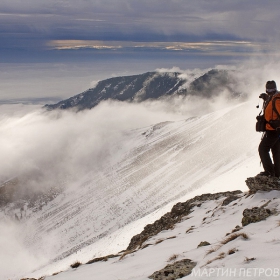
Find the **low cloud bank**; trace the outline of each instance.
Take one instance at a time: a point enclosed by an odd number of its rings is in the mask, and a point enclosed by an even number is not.
[[[25,183],[27,187],[36,190],[50,187],[58,182],[72,178],[67,182],[72,182],[82,177],[87,173],[102,170],[108,166],[121,160],[125,153],[128,145],[129,137],[127,137],[129,130],[147,126],[165,121],[175,121],[194,116],[204,115],[212,111],[233,105],[237,100],[229,102],[226,90],[212,99],[204,99],[194,96],[186,98],[179,97],[175,98],[138,104],[110,101],[103,102],[93,109],[76,113],[72,111],[58,111],[46,112],[37,106],[9,105],[0,105],[0,156],[3,160],[0,171],[0,183],[18,176],[25,176]],[[15,273],[24,273],[31,270],[47,260],[48,252],[42,260],[27,245],[26,241],[19,236],[25,236],[20,225],[7,220],[7,216],[0,212],[0,240],[1,250],[0,259],[3,266],[1,274],[11,278]],[[237,91],[248,93],[249,99],[258,101],[259,94],[264,91],[265,81],[273,79],[277,82],[278,73],[274,64],[267,64],[260,67],[256,63],[252,62],[243,67],[236,69],[235,74],[238,82],[235,86]],[[183,75],[194,76],[199,74],[199,69],[197,72],[181,71]],[[256,117],[248,114],[248,119]],[[55,242],[50,240],[51,247]]]
[[[39,250],[35,250],[30,246],[26,246],[26,235],[24,231],[24,227],[9,220],[5,219],[1,219],[0,222],[0,249],[1,247],[0,256],[1,263],[0,268],[1,269],[0,278],[1,280],[14,279],[18,279],[23,275],[37,268],[48,260],[49,256],[49,252],[45,248],[52,248],[52,245],[55,241],[47,238],[44,239],[44,244],[48,242],[50,246],[44,246],[45,251]]]
[[[2,182],[12,177],[34,170],[39,170],[46,174],[46,177],[54,178],[54,174],[78,174],[81,172],[100,167],[108,160],[107,157],[112,153],[111,149],[116,145],[123,145],[123,133],[127,130],[156,123],[168,119],[178,119],[179,116],[171,112],[167,114],[160,112],[160,105],[152,107],[134,104],[124,104],[116,102],[104,102],[93,110],[89,110],[76,113],[69,111],[60,111],[46,112],[38,109],[28,112],[19,110],[21,106],[14,105],[15,113],[11,111],[11,106],[6,107],[2,106],[2,111],[7,109],[6,113],[1,115],[0,120],[0,130],[2,136],[0,140],[0,152],[1,158],[5,158],[0,171],[0,177]],[[27,110],[31,110],[30,106]]]
[[[24,178],[24,187],[35,192],[56,186],[58,182],[66,181],[66,187],[74,184],[70,184],[90,172],[101,171],[112,164],[116,163],[122,159],[126,152],[126,147],[131,147],[130,139],[128,135],[130,130],[148,126],[165,121],[174,121],[205,113],[206,108],[212,110],[211,103],[201,106],[199,100],[186,100],[178,99],[149,102],[138,104],[110,101],[103,102],[93,109],[76,113],[72,111],[55,111],[47,112],[36,106],[10,105],[1,105],[0,124],[0,155],[3,160],[1,165],[0,174],[1,183],[15,177]],[[28,243],[24,218],[18,221],[8,212],[0,212],[0,243],[1,249],[0,258],[2,265],[0,280],[9,278],[14,279],[19,275],[23,276],[34,269],[47,262],[52,256],[51,251],[56,241],[46,236],[40,236],[43,240],[44,248],[49,248],[51,252],[43,252],[38,248]]]
[[[0,157],[5,158],[0,171],[0,178],[2,182],[19,175],[31,173],[38,174],[41,182],[36,181],[32,183],[44,185],[51,180],[61,180],[65,176],[70,175],[76,178],[89,171],[103,168],[110,160],[114,160],[114,154],[121,147],[125,147],[125,133],[131,129],[143,127],[165,121],[173,121],[193,116],[202,115],[223,106],[224,100],[220,98],[204,101],[196,97],[192,97],[185,99],[179,97],[173,99],[135,104],[131,104],[113,101],[105,101],[92,110],[87,110],[77,113],[70,111],[57,111],[47,112],[37,108],[33,111],[31,106],[26,109],[20,105],[1,106],[1,111],[6,113],[0,115],[0,131],[2,136],[0,140]]]
[[[117,157],[119,147],[125,147],[126,140],[125,133],[129,130],[154,124],[164,121],[172,121],[205,114],[232,105],[240,100],[228,99],[229,91],[223,88],[216,96],[210,99],[206,99],[196,96],[170,98],[158,101],[148,101],[138,104],[110,101],[103,102],[93,109],[77,113],[70,111],[58,111],[46,112],[37,106],[25,105],[0,105],[0,130],[1,134],[0,145],[0,157],[5,159],[0,169],[0,183],[22,174],[38,174],[30,182],[38,188],[63,180],[68,176],[74,179],[79,177],[92,170],[101,169]],[[277,74],[275,63],[268,63],[261,65],[252,61],[238,68],[230,67],[231,74],[236,82],[233,86],[237,92],[245,93],[251,99],[258,101],[259,94],[264,91],[265,81],[273,79],[277,81]],[[172,69],[158,69],[158,71],[180,72],[190,82],[203,73],[201,69],[189,70],[182,70],[174,66]],[[224,65],[216,68],[225,69]]]

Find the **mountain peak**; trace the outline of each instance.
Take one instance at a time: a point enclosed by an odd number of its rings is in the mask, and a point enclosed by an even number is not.
[[[218,94],[226,88],[231,92],[231,96],[234,97],[238,95],[235,91],[234,86],[234,79],[227,70],[222,70],[212,69],[201,76],[196,78],[186,78],[178,72],[148,72],[143,74],[128,76],[115,77],[104,80],[98,82],[96,86],[85,91],[68,99],[64,100],[52,105],[48,104],[44,106],[47,110],[60,109],[68,109],[73,108],[79,110],[90,109],[96,106],[101,102],[107,100],[113,100],[131,102],[142,102],[148,100],[156,100],[162,98],[182,95],[184,96],[193,95],[197,95],[202,97],[209,98]]]
[[[149,72],[139,75],[116,77],[111,78],[98,82],[94,88],[91,88],[82,93],[53,105],[44,105],[48,110],[57,109],[64,109],[75,108],[79,110],[90,109],[98,105],[102,101],[110,99],[114,100],[132,102],[141,102],[148,99],[156,99],[163,96],[174,94],[186,81],[183,79],[179,78],[179,73],[174,73]]]

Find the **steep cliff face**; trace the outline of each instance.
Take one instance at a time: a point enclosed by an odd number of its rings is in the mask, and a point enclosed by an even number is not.
[[[181,95],[185,96],[190,95],[195,95],[210,98],[219,94],[226,89],[232,98],[241,95],[235,89],[236,81],[228,70],[215,70],[213,69],[199,77],[195,78],[187,78],[179,73],[157,72],[148,72],[143,74],[123,77],[117,77],[104,80],[99,82],[95,87],[75,96],[52,105],[46,104],[45,108],[49,110],[57,109],[67,109],[74,108],[79,110],[90,109],[96,106],[102,101],[110,99],[114,100],[132,102],[141,102],[147,100],[154,100],[168,97]]]

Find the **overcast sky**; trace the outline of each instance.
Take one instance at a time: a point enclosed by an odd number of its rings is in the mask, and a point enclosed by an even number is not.
[[[1,36],[0,45],[0,84],[6,84],[13,78],[14,70],[13,65],[20,63],[25,64],[24,71],[16,70],[18,79],[14,79],[14,85],[27,83],[28,78],[32,79],[38,89],[42,77],[50,78],[45,69],[42,73],[42,65],[38,68],[38,63],[48,63],[50,72],[55,76],[55,80],[50,79],[49,84],[56,84],[61,76],[61,81],[70,84],[82,77],[79,86],[74,90],[78,92],[84,82],[84,90],[96,79],[109,75],[146,71],[161,67],[211,67],[216,64],[239,61],[251,57],[259,57],[277,55],[279,51],[280,39],[279,18],[280,0],[144,0],[24,0],[0,0],[0,32]],[[76,72],[79,77],[69,73],[71,80],[67,79],[68,64],[75,65],[83,65]],[[12,94],[12,89],[0,87],[1,100]],[[49,88],[49,95],[59,94],[59,89]],[[60,72],[54,75],[54,64],[59,66]],[[89,63],[96,64],[95,68],[88,67]],[[26,72],[35,69],[29,77]],[[38,97],[46,96],[46,93],[40,93]],[[61,91],[64,97],[67,93]]]

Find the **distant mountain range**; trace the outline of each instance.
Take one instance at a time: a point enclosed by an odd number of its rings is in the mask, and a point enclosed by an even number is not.
[[[99,82],[96,86],[70,98],[59,102],[55,104],[48,104],[44,106],[47,110],[60,109],[67,109],[74,108],[78,110],[90,109],[96,106],[102,101],[111,99],[112,100],[131,102],[142,102],[146,100],[152,100],[181,95],[185,96],[194,95],[209,98],[219,95],[225,88],[230,93],[230,97],[236,98],[242,94],[235,91],[236,80],[230,71],[226,70],[221,70],[213,69],[196,78],[194,76],[187,79],[182,73],[174,72],[149,72],[137,75],[110,78]]]

